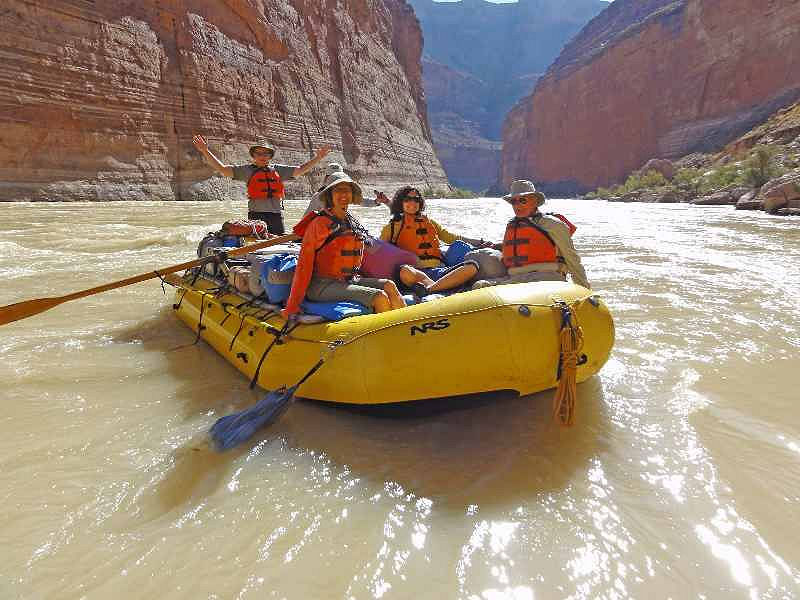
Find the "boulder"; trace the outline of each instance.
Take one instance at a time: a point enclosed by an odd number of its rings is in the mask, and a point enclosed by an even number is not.
[[[752,190],[739,198],[736,204],[736,210],[763,210],[763,202],[758,196],[757,190]]]
[[[760,194],[760,198],[763,202],[764,210],[768,212],[774,212],[782,208],[789,207],[790,202],[794,205],[796,201],[800,199],[800,170],[796,170],[768,182],[761,188]]]
[[[775,214],[782,216],[800,216],[800,207],[796,208],[786,208],[778,209]]]
[[[676,171],[676,170],[671,160],[654,158],[645,163],[640,170],[641,173],[646,173],[651,170],[659,173],[669,180],[671,180]]]
[[[730,189],[729,191],[733,198],[737,201],[742,197],[749,193],[753,191],[753,188],[745,186],[737,186]]]
[[[723,191],[691,200],[691,204],[705,206],[727,206],[736,204],[736,198],[729,192]]]
[[[638,201],[652,203],[680,203],[680,198],[676,191],[668,188],[656,188],[658,189],[649,190],[642,192]]]
[[[634,192],[629,192],[619,197],[614,201],[627,203],[630,202],[640,202],[640,191],[632,191]]]

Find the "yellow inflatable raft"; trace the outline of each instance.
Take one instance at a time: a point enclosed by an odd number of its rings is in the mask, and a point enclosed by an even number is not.
[[[243,373],[265,390],[294,385],[323,356],[324,365],[298,389],[298,397],[330,402],[369,405],[404,402],[504,390],[527,394],[556,387],[559,364],[562,313],[557,302],[562,301],[573,307],[584,338],[577,374],[578,383],[596,374],[607,361],[614,341],[614,324],[606,304],[586,288],[563,282],[540,282],[497,286],[471,291],[385,313],[356,316],[341,321],[294,325],[286,330],[283,318],[258,306],[241,306],[245,297],[216,291],[216,283],[210,280],[173,277],[170,282],[178,286],[174,308],[179,318]]]

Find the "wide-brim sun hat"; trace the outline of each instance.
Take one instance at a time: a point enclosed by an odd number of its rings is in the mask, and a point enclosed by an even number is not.
[[[353,193],[352,204],[362,204],[363,196],[362,190],[359,184],[355,182],[352,178],[343,171],[336,171],[328,175],[325,180],[324,187],[319,191],[320,197],[340,183],[350,183]]]
[[[275,154],[275,148],[266,141],[262,140],[250,146],[249,151],[249,155],[253,156],[255,150],[260,148],[269,151],[273,157]]]
[[[513,198],[521,196],[532,196],[536,197],[539,205],[543,204],[547,200],[544,194],[536,189],[534,184],[528,180],[516,180],[510,185],[509,193],[502,197],[505,201],[510,203]]]

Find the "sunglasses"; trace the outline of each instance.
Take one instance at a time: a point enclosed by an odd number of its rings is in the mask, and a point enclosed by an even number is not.
[[[405,201],[410,201],[418,203],[422,202],[421,201],[421,197],[419,196],[413,196],[407,195],[403,197],[404,202]]]
[[[512,205],[520,204],[521,205],[525,205],[528,203],[528,199],[523,197],[520,197],[516,198],[512,198],[510,201]]]
[[[267,157],[271,157],[273,153],[266,151],[254,151],[252,156]]]

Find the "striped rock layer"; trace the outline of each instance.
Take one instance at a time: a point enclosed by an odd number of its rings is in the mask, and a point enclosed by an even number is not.
[[[422,36],[412,9],[402,0],[149,0],[102,2],[91,0],[8,0],[0,13],[0,200],[196,200],[241,197],[244,187],[213,177],[190,142],[194,133],[207,135],[212,150],[226,162],[248,162],[247,149],[252,141],[265,138],[278,148],[277,163],[300,164],[325,142],[335,146],[330,160],[337,160],[365,184],[391,188],[409,182],[436,186],[447,181],[433,150],[427,122],[420,63]],[[320,174],[289,185],[289,193],[304,194],[319,183]]]

